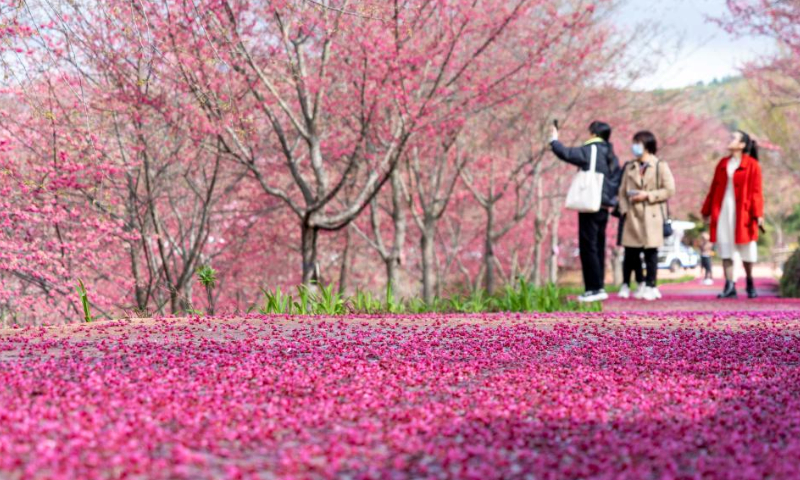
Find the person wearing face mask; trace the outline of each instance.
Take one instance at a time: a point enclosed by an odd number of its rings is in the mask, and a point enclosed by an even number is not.
[[[623,271],[632,271],[641,265],[641,257],[644,256],[646,268],[645,284],[640,286],[634,297],[652,301],[662,297],[657,285],[658,248],[664,244],[664,226],[665,216],[664,203],[675,194],[674,178],[668,165],[656,157],[657,149],[657,139],[650,131],[639,131],[633,138],[632,152],[636,160],[627,163],[625,168],[621,173],[619,192],[619,211],[625,218],[622,235],[622,244],[625,248]]]
[[[715,243],[719,255],[722,259],[726,283],[723,291],[717,298],[736,298],[737,294],[733,277],[733,253],[738,252],[743,262],[747,280],[747,296],[754,299],[757,295],[753,279],[753,266],[757,259],[757,244],[759,229],[763,229],[764,221],[764,203],[761,167],[758,160],[758,150],[756,141],[743,131],[734,131],[728,146],[730,155],[720,160],[716,168],[713,180],[702,209],[702,215],[710,227],[711,241]]]
[[[626,216],[620,213],[619,209],[619,205],[612,211],[612,215],[618,218],[617,237],[617,247],[623,247],[622,283],[619,290],[618,297],[624,299],[630,298],[632,293],[630,288],[632,275],[634,275],[637,283],[639,287],[634,295],[634,298],[640,299],[644,290],[645,284],[644,270],[641,259],[637,261],[632,261],[632,259],[624,260],[624,247],[622,241]],[[632,161],[627,161],[617,172],[616,185],[620,185],[622,173],[626,170]]]

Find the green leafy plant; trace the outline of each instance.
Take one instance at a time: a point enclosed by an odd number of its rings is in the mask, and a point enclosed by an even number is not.
[[[565,310],[571,311],[582,312],[591,312],[598,313],[603,311],[603,306],[602,302],[583,303],[575,301],[571,301],[566,304]]]
[[[429,306],[420,298],[415,297],[406,302],[405,308],[408,313],[416,314],[429,313]]]
[[[536,310],[542,312],[553,312],[563,310],[565,306],[565,298],[559,288],[553,284],[546,284],[548,285],[535,290]]]
[[[495,311],[497,300],[491,296],[483,289],[479,289],[471,294],[464,306],[465,312],[470,313],[478,313],[490,311]]]
[[[461,295],[457,293],[450,297],[447,302],[450,311],[460,313],[464,311],[464,307],[466,302]]]
[[[376,312],[380,310],[380,303],[370,295],[369,297],[362,293],[360,298],[346,298],[334,290],[332,284],[327,286],[316,286],[317,291],[305,285],[298,285],[296,296],[283,293],[279,287],[272,291],[262,289],[264,301],[257,311],[264,314],[310,315],[314,314],[323,315],[343,315],[350,312],[348,306],[360,311]]]
[[[350,307],[354,313],[374,314],[382,312],[382,305],[379,299],[373,296],[371,292],[366,292],[358,289],[355,294],[350,300]]]
[[[386,289],[385,310],[389,313],[395,314],[400,313],[404,310],[401,302],[396,301],[394,296],[393,287],[391,283],[387,283]]]
[[[216,284],[217,278],[217,272],[209,265],[204,265],[197,271],[197,275],[200,282],[204,287],[206,291],[208,307],[207,315],[214,315],[214,305],[213,290]]]
[[[341,294],[333,291],[333,285],[331,284],[325,287],[319,285],[319,292],[310,297],[312,301],[314,313],[324,315],[342,315],[348,313],[346,307],[345,302]]]
[[[376,314],[381,313],[402,314],[451,313],[514,312],[551,312],[566,311],[589,312],[601,311],[602,307],[600,303],[584,304],[568,299],[572,291],[551,284],[538,288],[521,276],[515,285],[509,285],[502,291],[495,295],[490,295],[484,290],[479,289],[468,294],[456,293],[448,298],[436,297],[429,303],[424,302],[421,298],[397,299],[391,285],[387,285],[385,301],[381,301],[370,292],[359,290],[353,296],[347,297],[333,290],[333,285],[309,287],[305,285],[298,286],[296,296],[283,293],[280,288],[270,291],[263,289],[263,303],[257,310],[263,314],[325,315],[332,316],[353,313]]]
[[[543,312],[576,311],[580,312],[601,311],[602,307],[600,303],[585,304],[567,299],[572,292],[552,284],[537,288],[530,282],[519,276],[516,286],[507,285],[494,301],[494,305],[489,305],[499,310],[518,313],[525,312]]]
[[[79,278],[78,283],[77,292],[78,292],[84,315],[84,320],[87,324],[92,321],[92,318],[90,310],[90,303],[89,303],[87,291],[82,281]]]
[[[285,313],[291,314],[292,313],[300,315],[308,315],[313,313],[312,308],[312,293],[308,286],[302,284],[297,287],[297,295],[298,301],[294,302],[294,313],[291,310]]]
[[[528,312],[533,311],[535,302],[533,285],[522,277],[518,277],[518,282],[516,288],[511,285],[506,285],[498,300],[498,306],[501,310],[511,312]]]
[[[263,314],[291,314],[295,306],[292,295],[283,294],[279,286],[273,293],[265,289],[261,289],[264,296],[264,302],[262,306],[258,308],[258,311]]]

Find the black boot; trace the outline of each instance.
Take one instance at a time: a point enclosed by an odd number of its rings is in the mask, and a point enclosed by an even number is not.
[[[727,298],[737,298],[737,294],[734,282],[726,280],[725,286],[723,292],[716,297],[722,299]]]
[[[747,278],[747,289],[746,287],[748,298],[752,299],[757,297],[758,296],[755,288],[753,279],[751,278]]]

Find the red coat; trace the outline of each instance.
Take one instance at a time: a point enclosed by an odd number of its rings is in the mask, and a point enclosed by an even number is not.
[[[741,164],[734,173],[733,179],[736,202],[736,225],[735,240],[736,244],[744,244],[758,239],[758,230],[757,219],[762,218],[764,205],[761,167],[758,161],[747,155],[743,155]],[[711,186],[702,209],[702,216],[711,217],[710,230],[712,243],[717,241],[717,225],[728,181],[727,167],[730,157],[725,157],[718,163]]]

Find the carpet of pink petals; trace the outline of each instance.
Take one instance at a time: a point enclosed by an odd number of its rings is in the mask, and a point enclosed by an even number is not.
[[[354,317],[337,320],[267,317],[109,322],[86,326],[8,330],[0,334],[0,479],[181,478],[346,479],[463,478],[467,479],[648,478],[800,479],[800,313],[796,310],[700,314],[687,312],[377,318]]]

